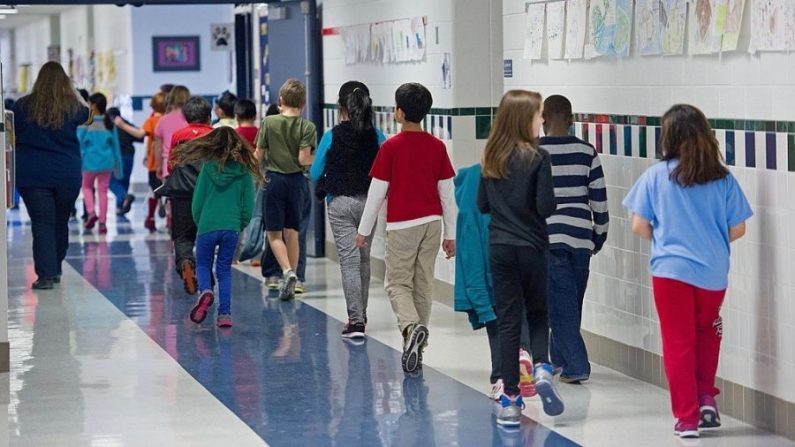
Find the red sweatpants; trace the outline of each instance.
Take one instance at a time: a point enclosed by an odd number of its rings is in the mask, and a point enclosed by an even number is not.
[[[684,422],[695,423],[699,422],[699,397],[703,395],[716,396],[720,392],[715,386],[715,379],[719,358],[722,335],[722,320],[719,314],[726,290],[714,291],[702,289],[680,281],[665,278],[653,277],[653,291],[661,328],[664,366],[669,386],[674,417]]]

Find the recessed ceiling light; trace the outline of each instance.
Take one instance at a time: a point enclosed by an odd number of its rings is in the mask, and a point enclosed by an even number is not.
[[[17,14],[18,12],[18,10],[14,7],[0,7],[0,14]]]

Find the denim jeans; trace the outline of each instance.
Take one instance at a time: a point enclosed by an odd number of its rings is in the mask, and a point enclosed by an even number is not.
[[[215,273],[217,278],[219,303],[218,310],[219,315],[231,315],[231,268],[239,236],[238,232],[227,230],[218,230],[198,235],[196,242],[196,249],[197,277],[200,292],[211,289],[211,279],[214,257],[215,259]],[[218,247],[217,258],[215,254],[215,248]]]
[[[589,276],[589,267],[591,254],[585,251],[572,251],[561,249],[554,249],[550,251],[549,271],[549,312],[551,331],[550,351],[553,364],[563,368],[562,375],[569,378],[586,377],[590,376],[590,367],[586,347],[581,334],[582,311],[585,292]]]
[[[129,191],[130,181],[134,163],[134,155],[131,154],[127,155],[122,155],[122,171],[123,175],[122,179],[116,179],[115,176],[111,179],[110,185],[110,189],[116,198],[116,207],[121,208],[124,200]]]
[[[78,196],[80,188],[76,186],[71,188],[35,188],[19,187],[18,190],[28,210],[31,220],[33,240],[33,252],[35,271],[38,277],[44,279],[49,279],[62,273],[61,266],[67,252],[69,241],[69,229],[68,224],[71,211]]]
[[[309,227],[312,202],[309,186],[309,180],[306,179],[302,193],[302,201],[301,218],[299,228],[299,261],[296,273],[299,280],[305,282],[306,262],[306,244],[307,232]],[[281,277],[283,273],[266,239],[261,260],[261,268],[262,276],[266,278],[271,277]],[[267,216],[266,210],[263,210],[263,215]]]

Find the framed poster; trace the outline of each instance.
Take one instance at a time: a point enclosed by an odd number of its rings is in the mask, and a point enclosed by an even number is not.
[[[200,36],[156,36],[152,38],[153,44],[153,71],[157,72],[168,71],[201,71],[200,56]]]

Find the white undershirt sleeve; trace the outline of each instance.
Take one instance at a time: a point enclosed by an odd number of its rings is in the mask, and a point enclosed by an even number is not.
[[[364,236],[369,236],[372,232],[380,211],[386,199],[389,186],[389,182],[373,178],[369,189],[363,215],[358,229],[358,233]]]
[[[446,240],[454,240],[456,237],[456,228],[457,208],[454,195],[454,182],[453,177],[449,179],[441,180],[438,183],[438,190],[442,205],[443,213],[444,236],[442,237]]]

